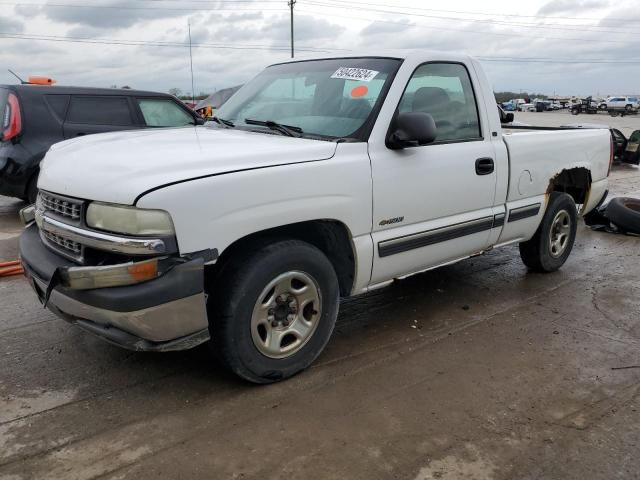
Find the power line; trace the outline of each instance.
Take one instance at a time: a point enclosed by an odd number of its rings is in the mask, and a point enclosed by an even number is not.
[[[189,43],[160,41],[133,40],[123,39],[114,39],[79,37],[48,36],[42,35],[19,34],[8,32],[0,32],[0,38],[20,40],[29,40],[59,42],[111,45],[136,46],[169,47],[174,47],[189,48]],[[243,50],[262,50],[285,51],[289,51],[289,46],[283,45],[247,44],[222,44],[200,43],[193,43],[191,47],[218,49]],[[334,51],[347,51],[343,49],[323,48],[301,46],[297,50],[313,53],[326,53]]]
[[[493,17],[498,16],[524,18],[542,19],[563,20],[582,20],[605,21],[614,21],[635,22],[640,23],[640,18],[635,19],[624,17],[609,17],[604,19],[591,17],[579,17],[557,16],[527,15],[508,13],[492,13],[473,11],[450,10],[436,9],[420,7],[397,7],[400,8],[408,8],[414,10],[439,12],[461,14],[468,14],[482,16],[489,16]],[[355,0],[325,0],[331,2],[349,6],[360,5],[386,7],[396,7],[393,5],[359,1]]]
[[[577,25],[569,25],[565,26],[558,24],[549,25],[545,24],[520,23],[489,19],[479,19],[425,14],[396,10],[389,10],[373,9],[369,8],[368,11],[375,13],[394,14],[406,16],[452,21],[460,21],[472,23],[479,23],[495,25],[501,25],[530,28],[534,28],[581,32],[611,33],[615,34],[636,35],[640,34],[638,31],[623,30],[603,30],[599,29],[595,30],[592,28],[607,28],[592,25],[576,26],[580,28],[571,28]],[[354,7],[338,5],[312,0],[305,2],[310,5],[340,9],[344,8],[349,9],[354,9]]]
[[[110,45],[172,47],[190,48],[188,43],[170,42],[159,42],[132,40],[118,40],[96,39],[76,39],[67,37],[37,36],[17,34],[11,34],[0,32],[0,38],[43,41],[64,42]],[[530,57],[480,56],[475,57],[482,61],[504,63],[523,63],[576,64],[619,64],[640,65],[640,58],[636,58],[624,60],[594,59],[572,59]],[[290,46],[244,45],[201,44],[193,43],[192,47],[249,50],[269,50],[288,51]],[[340,49],[307,50],[308,47],[298,47],[298,49],[310,52],[332,52]]]
[[[465,29],[427,25],[420,25],[404,24],[397,21],[377,19],[359,17],[340,14],[335,14],[324,12],[319,12],[314,10],[300,9],[300,11],[317,15],[335,18],[346,18],[366,21],[374,23],[383,23],[392,24],[409,28],[416,28],[459,32],[486,35],[513,37],[517,37],[543,39],[547,40],[549,39],[567,41],[573,41],[594,43],[604,43],[627,44],[630,42],[620,40],[577,38],[569,37],[554,37],[535,35],[527,35],[518,33],[496,32],[480,31]]]

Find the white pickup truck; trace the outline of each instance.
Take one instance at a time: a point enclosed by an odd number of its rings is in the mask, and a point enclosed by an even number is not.
[[[578,214],[593,210],[605,193],[612,154],[610,134],[606,129],[503,132],[493,93],[480,64],[467,56],[419,53],[304,60],[272,65],[244,86],[219,110],[215,121],[204,126],[102,134],[54,144],[41,165],[38,202],[21,212],[26,228],[20,239],[21,257],[27,276],[42,303],[63,318],[111,342],[134,350],[163,351],[189,348],[208,340],[223,364],[245,379],[262,384],[287,378],[309,366],[328,342],[336,320],[340,298],[380,288],[399,278],[471,257],[499,246],[518,243],[524,264],[536,271],[552,272],[565,263],[574,243]]]

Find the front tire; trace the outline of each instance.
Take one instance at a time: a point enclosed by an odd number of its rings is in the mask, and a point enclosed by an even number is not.
[[[541,223],[533,237],[529,240],[519,244],[520,254],[523,263],[533,271],[542,272],[552,272],[557,270],[565,263],[571,252],[575,239],[577,227],[577,210],[573,198],[567,194],[553,191],[550,196],[549,203]]]
[[[232,261],[225,265],[219,279],[211,289],[208,311],[210,321],[211,345],[216,355],[227,368],[248,381],[264,384],[286,379],[307,368],[323,350],[332,333],[337,316],[339,303],[339,288],[336,274],[328,258],[313,245],[298,240],[285,240],[271,243],[255,249],[239,261]]]

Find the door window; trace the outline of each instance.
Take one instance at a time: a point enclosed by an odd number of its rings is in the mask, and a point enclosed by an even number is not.
[[[173,101],[164,99],[137,99],[144,118],[146,125],[150,127],[178,127],[195,124],[194,118],[190,115]]]
[[[97,96],[72,96],[71,102],[66,121],[70,123],[100,125],[127,126],[134,124],[131,114],[127,97]]]
[[[398,112],[421,112],[428,113],[434,118],[437,128],[436,142],[443,142],[477,140],[482,138],[476,101],[469,75],[465,67],[461,64],[445,63],[429,63],[418,67],[408,83],[399,105]]]

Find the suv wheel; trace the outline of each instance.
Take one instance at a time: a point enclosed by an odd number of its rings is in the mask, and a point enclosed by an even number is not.
[[[238,261],[232,261],[225,265],[217,284],[221,289],[211,288],[209,312],[212,349],[225,366],[244,379],[257,383],[269,383],[288,378],[308,367],[323,350],[333,330],[338,312],[339,298],[338,280],[332,265],[324,254],[314,246],[297,240],[287,240],[272,243],[257,249]]]
[[[629,104],[625,106],[625,111],[627,112],[631,112],[633,110],[633,106],[630,104]]]
[[[519,244],[520,254],[523,263],[532,270],[540,272],[550,272],[558,270],[566,261],[570,254],[575,240],[577,225],[577,210],[573,198],[567,194],[558,192],[552,192],[549,201],[545,214],[539,227],[533,237],[529,240]]]

